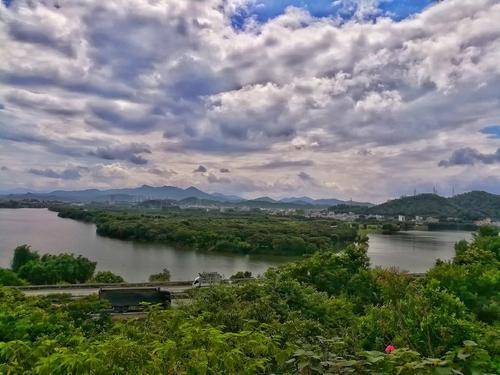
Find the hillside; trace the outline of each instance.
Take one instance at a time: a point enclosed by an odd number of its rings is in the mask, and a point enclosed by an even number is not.
[[[500,196],[482,191],[474,191],[448,198],[433,194],[423,194],[391,200],[375,206],[369,207],[364,207],[348,205],[338,205],[329,209],[336,212],[351,212],[359,214],[376,214],[390,216],[400,215],[411,216],[456,217],[467,220],[472,220],[489,217],[495,219],[500,218]]]
[[[373,207],[368,210],[370,213],[384,215],[433,216],[437,217],[442,216],[458,217],[464,215],[466,211],[448,200],[447,198],[439,196],[435,194],[421,194],[419,195],[391,200],[382,204]]]
[[[500,195],[491,194],[483,191],[474,191],[462,194],[449,198],[449,201],[463,209],[476,213],[479,215],[494,218],[500,218]]]

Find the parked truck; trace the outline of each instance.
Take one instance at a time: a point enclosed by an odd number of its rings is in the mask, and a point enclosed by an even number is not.
[[[111,288],[99,288],[99,299],[106,299],[111,305],[111,307],[114,312],[125,312],[140,311],[144,309],[144,303],[156,304],[160,304],[165,308],[171,304],[171,293],[158,287],[118,288],[109,287]]]

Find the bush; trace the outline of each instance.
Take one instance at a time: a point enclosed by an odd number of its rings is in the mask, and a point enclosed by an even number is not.
[[[12,286],[25,285],[26,281],[19,278],[17,274],[11,270],[7,269],[0,268],[0,285],[8,286]]]
[[[166,268],[165,268],[159,273],[150,275],[149,277],[149,281],[152,282],[161,282],[170,281],[170,277],[171,277],[170,271]]]
[[[105,283],[109,284],[116,283],[125,283],[124,279],[120,276],[115,274],[110,271],[98,271],[91,280],[91,282],[100,283]]]
[[[253,278],[252,277],[252,273],[249,271],[240,271],[230,276],[230,280],[245,279]]]

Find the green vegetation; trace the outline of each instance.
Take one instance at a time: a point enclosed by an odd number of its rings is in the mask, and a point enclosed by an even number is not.
[[[171,275],[169,270],[165,268],[159,273],[150,275],[149,277],[149,281],[152,282],[159,282],[170,281]]]
[[[87,210],[79,208],[57,208],[60,217],[96,223],[98,235],[128,240],[150,241],[161,242],[187,248],[211,251],[246,253],[250,254],[257,253],[291,255],[299,255],[312,253],[318,250],[327,250],[341,247],[357,238],[357,229],[346,225],[340,225],[332,229],[333,220],[311,220],[292,218],[269,217],[262,215],[239,216],[223,215],[204,216],[187,213],[181,214],[168,214],[152,216],[130,212],[117,212],[93,210]]]
[[[7,286],[16,286],[23,285],[27,284],[27,282],[19,277],[15,272],[9,269],[6,269],[0,268],[0,285]]]
[[[125,281],[121,276],[116,275],[109,271],[100,271],[93,275],[97,264],[80,255],[76,256],[72,254],[63,253],[58,255],[45,254],[40,256],[38,252],[31,250],[30,246],[26,245],[21,245],[15,249],[11,266],[12,270],[4,269],[0,269],[0,285],[12,286],[28,284],[42,285],[66,283],[83,283],[87,282],[104,283],[121,283]]]
[[[18,276],[32,284],[55,284],[63,282],[66,283],[84,283],[92,277],[97,263],[89,261],[86,257],[76,256],[72,254],[64,254],[54,255],[46,254],[40,257],[35,251],[36,258],[23,263],[17,270]],[[16,253],[19,248],[14,251]],[[15,269],[13,261],[13,269]],[[17,258],[14,255],[14,260]]]
[[[383,224],[381,230],[382,234],[392,234],[396,233],[400,230],[399,226],[396,225],[391,223],[385,223],[387,224]]]
[[[162,310],[153,306],[145,318],[111,322],[104,306],[93,298],[72,301],[66,298],[26,298],[13,289],[0,288],[0,372],[10,374],[253,374],[257,373],[302,374],[487,374],[500,373],[499,321],[500,241],[497,228],[482,228],[470,244],[464,241],[457,244],[453,262],[440,262],[423,277],[419,278],[389,270],[369,269],[365,246],[351,244],[339,252],[318,252],[300,261],[269,270],[263,279],[190,291],[192,302],[175,309]],[[387,355],[383,349],[392,344],[396,349]]]
[[[480,191],[474,191],[449,198],[447,198],[434,194],[423,194],[396,199],[371,207],[340,205],[329,208],[336,212],[351,212],[361,214],[375,214],[391,216],[399,215],[414,216],[432,216],[438,218],[443,218],[452,217],[467,220],[472,220],[489,217],[490,218],[500,218],[500,196]]]
[[[0,197],[0,208],[44,208],[48,207],[48,202],[40,201],[36,199],[4,199]]]
[[[116,283],[125,283],[124,279],[120,276],[115,274],[110,271],[98,271],[93,277],[90,282],[97,283],[111,284]]]
[[[449,201],[465,210],[469,212],[476,213],[476,216],[495,218],[500,218],[500,195],[491,194],[483,191],[473,191],[471,192],[458,195],[448,199]]]
[[[234,274],[230,276],[230,280],[251,279],[252,277],[252,273],[249,271],[239,271]]]

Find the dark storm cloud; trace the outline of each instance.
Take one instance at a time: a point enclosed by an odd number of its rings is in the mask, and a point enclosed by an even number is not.
[[[2,171],[7,171],[10,169],[6,166],[2,166],[0,169]]]
[[[88,172],[88,168],[82,167],[77,167],[75,168],[70,168],[62,170],[55,170],[50,168],[42,169],[29,169],[28,172],[35,175],[49,178],[67,180],[79,180],[82,176],[81,172]]]
[[[192,171],[195,173],[203,173],[207,172],[207,168],[202,165],[200,165],[194,170]]]
[[[482,153],[477,150],[473,148],[466,147],[454,151],[448,160],[443,160],[439,162],[439,166],[443,167],[447,167],[465,165],[473,165],[477,163],[489,164],[500,163],[500,148],[497,149],[496,152],[490,154],[486,153]]]
[[[259,170],[269,170],[285,168],[303,167],[312,166],[315,164],[312,160],[275,160],[270,162],[259,165],[257,165],[246,167],[246,169]]]
[[[148,160],[139,154],[151,154],[151,150],[149,146],[145,144],[133,143],[132,144],[101,147],[99,147],[94,151],[89,152],[89,155],[98,157],[99,158],[107,160],[124,160],[129,161],[132,163],[140,165],[147,164]]]

